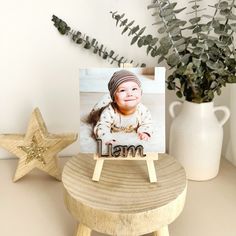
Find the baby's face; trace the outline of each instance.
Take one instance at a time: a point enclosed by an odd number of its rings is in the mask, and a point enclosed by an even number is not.
[[[119,108],[126,110],[130,110],[134,108],[140,103],[142,94],[141,88],[135,82],[131,81],[127,81],[119,85],[115,93],[114,98],[115,101]]]

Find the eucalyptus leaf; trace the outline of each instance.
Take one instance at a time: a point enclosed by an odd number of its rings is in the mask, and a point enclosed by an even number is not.
[[[126,19],[122,21],[121,20],[120,27],[126,25],[128,21],[128,19]]]
[[[150,42],[150,46],[151,44],[152,46],[156,44],[158,40],[158,38],[154,37],[156,38],[152,38]]]
[[[205,14],[201,16],[204,17],[208,19],[212,19],[213,17],[213,16]]]
[[[203,49],[200,47],[196,47],[193,49],[193,53],[196,55],[200,55],[202,53]]]
[[[199,8],[201,6],[199,5],[193,5],[192,8],[193,9],[195,10]]]
[[[200,26],[198,25],[194,28],[193,33],[198,33],[202,31]]]
[[[153,48],[151,51],[151,56],[154,57],[157,55],[157,52],[156,48]]]
[[[126,27],[130,27],[135,21],[134,20],[132,21],[126,25],[128,26]]]
[[[184,38],[181,38],[175,42],[174,45],[176,47],[181,45],[185,43],[186,42]]]
[[[144,45],[148,45],[151,44],[151,43],[153,39],[152,35],[148,34],[150,35],[145,36],[144,41]]]
[[[108,53],[106,52],[104,52],[102,57],[103,59],[107,59],[108,55]]]
[[[113,12],[114,13],[110,12],[112,13],[112,17],[114,18],[117,12],[117,11]]]
[[[236,23],[231,23],[233,24],[230,24],[231,29],[235,32],[236,32]]]
[[[85,49],[90,49],[91,48],[91,44],[88,42],[86,42],[84,46]]]
[[[221,95],[221,89],[219,88],[217,88],[217,92],[216,90],[218,96]]]
[[[76,41],[77,44],[82,44],[83,43],[83,39],[82,38],[78,38]]]
[[[95,47],[93,51],[94,54],[97,54],[99,48],[97,47]]]
[[[172,14],[173,13],[173,9],[165,9],[160,12],[160,16],[165,17]]]
[[[112,49],[109,53],[109,57],[112,57],[114,55],[114,51]]]
[[[170,31],[171,36],[176,36],[180,34],[181,32],[180,28],[178,27],[174,28]]]
[[[144,44],[144,38],[142,36],[138,41],[137,43],[138,47],[142,47]]]
[[[177,91],[176,94],[178,98],[182,98],[183,96],[182,92],[181,91]]]
[[[236,15],[232,13],[228,15],[227,18],[231,20],[236,20]]]
[[[156,21],[158,22],[155,22],[151,25],[162,25],[164,23],[161,21]]]
[[[202,53],[201,55],[201,59],[204,63],[205,62],[208,60],[208,57],[206,53]]]
[[[139,36],[137,35],[135,36],[134,36],[131,42],[131,46],[132,45],[138,40]]]
[[[208,35],[204,33],[198,33],[199,38],[200,40],[204,40],[208,39]]]
[[[172,68],[172,66],[176,66],[180,61],[180,60],[179,56],[175,53],[171,54],[171,55],[167,57],[167,64],[171,66]]]
[[[95,37],[93,40],[92,38],[91,45],[94,46],[96,42],[96,41]]]
[[[143,27],[143,29],[142,27],[138,33],[138,35],[142,35],[146,28],[147,27]]]
[[[232,83],[236,83],[236,76],[234,75],[230,75],[227,82]]]
[[[134,34],[140,29],[138,24],[137,26],[133,27],[130,32],[132,33],[130,34]]]
[[[123,30],[121,34],[124,34],[129,28],[127,25]]]
[[[158,29],[158,33],[162,34],[165,33],[166,29],[166,27],[162,27]]]
[[[181,61],[184,65],[188,64],[189,60],[191,56],[191,54],[187,53],[189,54],[185,54],[181,59]]]
[[[158,64],[162,62],[165,58],[166,57],[162,56],[160,58],[159,56],[158,63]]]
[[[147,6],[147,9],[158,8],[159,7],[159,3],[153,3],[155,4],[151,4]]]
[[[160,42],[160,45],[165,46],[163,45],[171,44],[170,38],[168,36],[164,36],[166,37],[161,38],[159,42]]]
[[[183,44],[176,47],[176,48],[179,53],[182,52],[186,50],[186,44]]]
[[[174,9],[176,7],[177,3],[178,2],[172,2],[174,3],[170,3],[170,4],[165,6],[164,8],[167,9]]]
[[[163,17],[164,19],[164,21],[169,21],[175,18],[175,15],[174,14],[170,14],[168,15],[167,15]]]
[[[202,19],[199,17],[193,17],[195,18],[191,18],[189,21],[192,25],[197,23]]]
[[[228,6],[229,6],[227,1],[222,1],[221,3],[220,1],[219,8],[222,10],[224,10],[228,8]]]
[[[101,45],[98,52],[99,54],[100,57],[102,54],[103,47],[104,45],[102,43]]]
[[[193,65],[197,67],[199,67],[201,63],[201,59],[195,58],[193,58],[192,61],[193,61]]]
[[[207,25],[203,25],[202,24],[201,29],[203,32],[207,32],[208,31],[210,27]]]
[[[176,13],[176,14],[181,12],[187,8],[185,7],[183,8],[172,11],[175,13]]]
[[[224,16],[229,16],[231,12],[230,9],[222,9],[221,11],[220,9],[220,14]]]

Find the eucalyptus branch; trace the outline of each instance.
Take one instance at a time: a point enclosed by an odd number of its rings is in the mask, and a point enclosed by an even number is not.
[[[88,35],[84,34],[83,35],[80,31],[72,30],[67,24],[67,23],[57,17],[57,16],[53,15],[52,20],[54,23],[54,25],[62,35],[66,35],[70,37],[76,44],[80,44],[84,48],[90,50],[92,50],[94,54],[96,54],[105,60],[109,60],[111,65],[114,61],[120,66],[125,63],[134,64],[133,60],[129,61],[122,56],[121,57],[112,50],[108,51],[104,45],[99,43],[95,38],[91,39]],[[146,64],[143,63],[140,66],[145,68]],[[138,67],[139,63],[134,66]]]
[[[159,12],[158,12],[161,19],[162,24],[164,25],[165,31],[167,34],[170,40],[174,51],[178,54],[179,58],[181,58],[179,51],[175,45],[175,44],[172,37],[171,32],[170,34],[171,30],[170,27],[168,25],[168,21],[166,21],[164,15],[165,17],[165,11],[168,10],[173,10],[175,8],[176,4],[174,3],[170,3],[170,1],[168,0],[163,2],[158,0],[154,0],[152,5],[150,5],[149,4],[148,9],[152,8],[156,8],[157,10],[159,7]],[[181,29],[178,24],[173,26],[175,26],[174,28],[176,29],[177,27],[177,30],[181,37],[183,38],[183,36],[181,30]],[[171,16],[172,14],[173,19],[178,20],[178,19],[173,11],[171,11]],[[186,8],[183,8],[178,11],[179,12],[185,9]],[[159,31],[157,32],[161,33],[159,28]],[[168,5],[165,4],[168,3]],[[172,7],[173,9],[171,9]]]
[[[138,47],[146,46],[147,54],[158,58],[158,64],[164,59],[170,67],[171,71],[166,81],[167,89],[174,90],[179,98],[184,97],[188,101],[199,103],[213,101],[215,94],[220,95],[222,87],[229,83],[236,83],[236,52],[234,42],[234,34],[236,31],[236,23],[230,23],[236,20],[236,16],[233,12],[236,0],[217,0],[217,4],[208,7],[216,8],[212,15],[203,15],[199,13],[206,8],[200,9],[200,0],[188,0],[192,5],[192,10],[186,14],[194,14],[192,18],[188,19],[190,26],[185,27],[187,21],[176,18],[178,14],[186,8],[177,9],[175,0],[150,0],[152,4],[148,5],[148,9],[155,9],[152,16],[161,18],[152,25],[161,25],[157,30],[159,34],[166,34],[157,38],[150,34],[146,35],[144,33],[146,26],[142,28],[125,18],[125,14],[119,14],[116,12],[111,12],[112,18],[116,20],[116,25],[123,28],[121,35],[127,32],[131,38],[131,45],[137,43]],[[119,57],[113,50],[109,51],[95,39],[93,39],[79,31],[71,30],[66,23],[54,16],[55,25],[60,33],[67,35],[77,44],[81,44],[85,49],[89,49],[104,59],[111,60],[120,64],[128,61],[123,57]],[[205,17],[210,19],[208,23],[201,23],[201,17]],[[185,32],[189,35],[194,33],[194,37],[185,37]]]
[[[128,36],[133,35],[134,35],[133,39],[131,41],[131,45],[137,43],[138,47],[141,47],[146,46],[147,48],[147,55],[150,51],[153,57],[157,56],[157,47],[155,46],[158,40],[158,38],[154,37],[153,36],[149,34],[147,35],[143,35],[144,31],[145,31],[146,27],[142,27],[141,30],[139,25],[133,26],[131,25],[133,25],[135,21],[128,22],[128,19],[122,20],[122,19],[125,15],[126,14],[121,14],[121,15],[116,12],[111,12],[113,11],[109,12],[112,14],[112,18],[116,20],[116,26],[124,27],[124,28],[121,34],[123,34],[128,31],[129,31]]]
[[[219,9],[219,7],[221,0],[219,0],[215,7],[215,10],[211,21],[207,32],[206,36],[210,36],[209,35],[213,27],[213,23],[217,14],[217,13]],[[201,58],[205,52],[205,48],[207,48],[208,47],[207,42],[208,37],[204,37],[206,38],[203,38],[203,42],[205,47],[203,48],[202,48],[199,58]],[[209,59],[209,54],[208,57]]]
[[[231,28],[231,32],[230,34],[227,41],[227,44],[231,42],[230,41],[231,39],[233,49],[232,49],[231,54],[232,56],[232,53],[235,58],[235,54],[234,50],[235,52],[234,46],[233,35],[235,31],[232,29],[232,26]],[[235,0],[233,0],[231,3],[229,10],[229,12],[232,12],[233,8],[235,7],[234,2],[235,4]],[[226,26],[228,26],[228,23],[230,19],[228,16],[227,18],[224,25],[224,30],[226,30]]]

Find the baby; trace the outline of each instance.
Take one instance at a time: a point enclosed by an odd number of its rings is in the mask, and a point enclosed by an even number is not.
[[[116,142],[116,140],[112,137],[112,133],[117,132],[123,132],[127,133],[136,132],[140,140],[144,140],[146,141],[151,137],[152,133],[152,121],[150,112],[141,102],[142,92],[141,88],[141,84],[139,80],[136,75],[126,70],[121,70],[114,73],[109,82],[108,87],[112,101],[104,108],[100,115],[100,117],[94,128],[94,134],[96,138],[100,139],[107,144]]]

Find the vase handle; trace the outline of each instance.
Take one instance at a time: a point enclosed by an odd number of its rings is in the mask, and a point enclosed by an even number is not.
[[[219,107],[214,107],[214,112],[218,111],[222,111],[224,112],[224,116],[219,122],[220,125],[223,126],[229,118],[230,116],[230,111],[228,107],[224,106],[217,106]]]
[[[172,102],[169,106],[169,112],[172,118],[176,118],[175,117],[174,107],[178,105],[182,105],[182,102],[178,101],[176,101]]]

